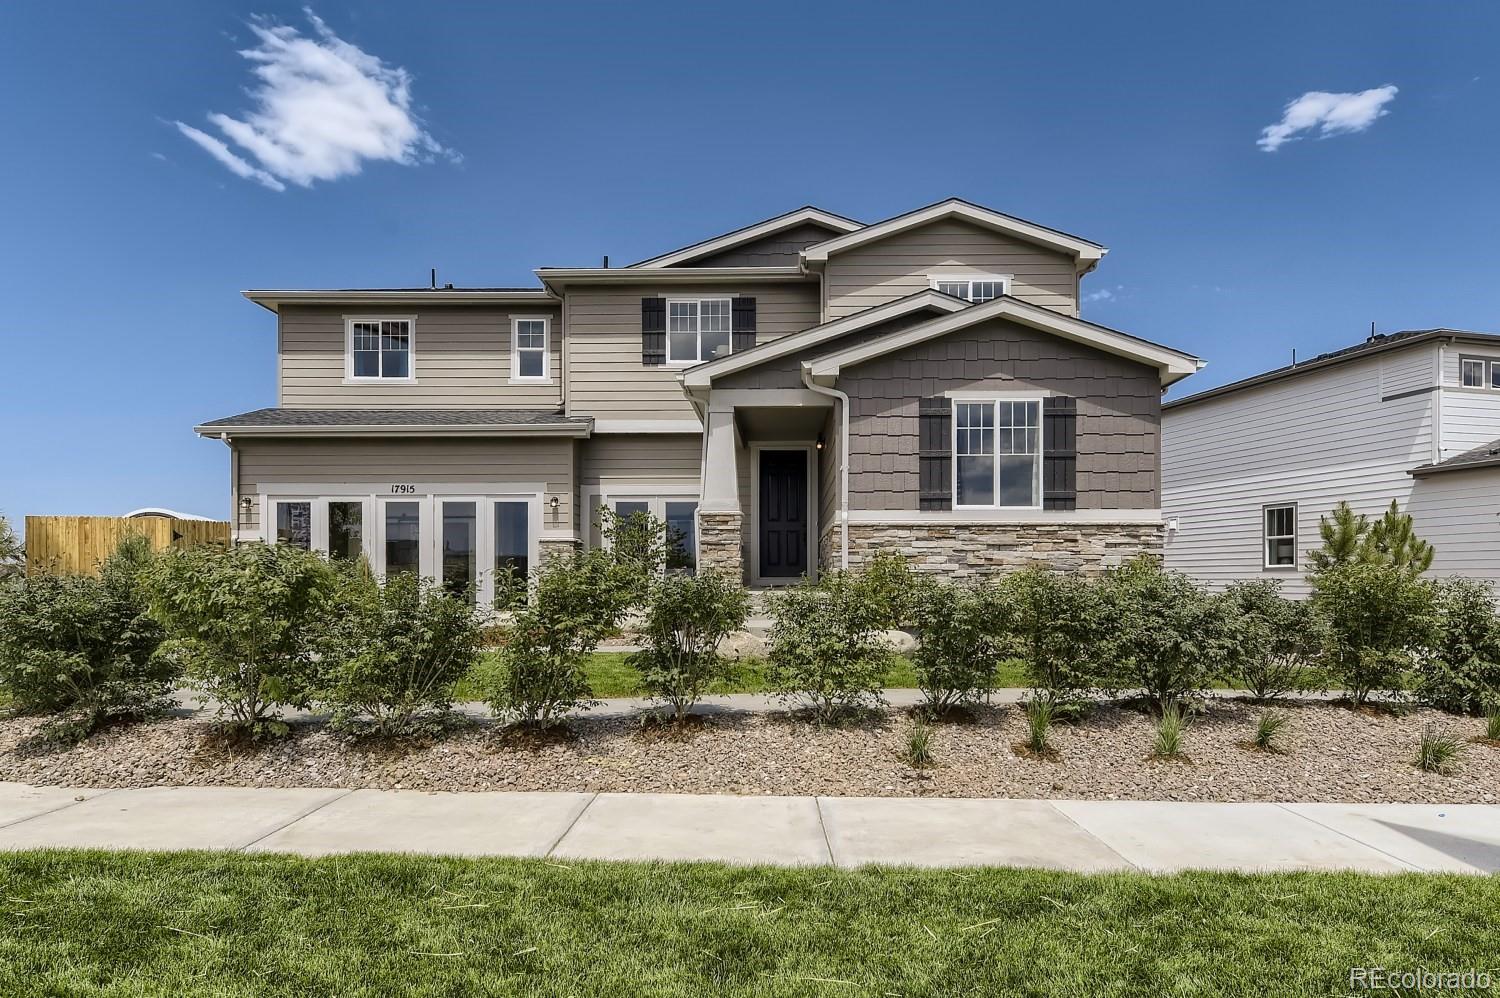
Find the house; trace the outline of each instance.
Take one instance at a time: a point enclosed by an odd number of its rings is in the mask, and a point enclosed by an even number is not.
[[[1429,328],[1372,336],[1363,343],[1163,404],[1163,511],[1167,521],[1165,564],[1217,588],[1241,579],[1278,578],[1290,595],[1307,595],[1308,553],[1322,546],[1318,521],[1343,500],[1358,512],[1379,515],[1394,499],[1413,516],[1415,532],[1436,548],[1432,574],[1500,578],[1500,335]]]
[[[228,444],[237,538],[296,543],[341,557],[364,551],[377,571],[416,570],[490,597],[496,570],[527,569],[552,549],[599,544],[598,510],[649,511],[672,525],[680,564],[725,570],[752,586],[787,582],[829,566],[857,566],[878,550],[903,550],[927,569],[969,575],[1042,559],[1062,567],[1094,569],[1161,546],[1159,411],[1161,392],[1202,365],[1187,354],[1079,318],[1079,286],[1107,251],[1094,242],[953,198],[868,225],[809,206],[624,267],[539,268],[539,287],[248,291],[244,296],[277,316],[277,405],[195,427]]]

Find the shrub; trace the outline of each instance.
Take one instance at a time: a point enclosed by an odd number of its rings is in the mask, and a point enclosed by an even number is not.
[[[1152,755],[1161,758],[1179,758],[1182,754],[1184,733],[1188,723],[1188,715],[1179,703],[1171,702],[1164,708],[1156,729]]]
[[[918,594],[921,589],[905,558],[896,552],[886,551],[877,554],[862,568],[860,577],[865,599],[871,603],[875,613],[883,617],[885,629],[905,628],[914,625]]]
[[[1320,517],[1319,529],[1324,545],[1309,555],[1314,572],[1322,572],[1345,565],[1361,563],[1378,563],[1392,566],[1409,575],[1419,575],[1430,568],[1435,552],[1431,545],[1416,536],[1411,515],[1401,513],[1394,499],[1390,506],[1380,518],[1372,523],[1365,514],[1355,514],[1346,502],[1340,502],[1329,517]]]
[[[911,658],[929,711],[939,713],[978,702],[993,685],[997,663],[1005,648],[1009,624],[1008,607],[997,587],[990,585],[965,585],[932,580],[916,588],[911,607],[920,643]]]
[[[592,693],[584,673],[584,664],[600,642],[614,632],[634,595],[631,566],[621,564],[606,551],[593,551],[552,556],[536,572],[531,602],[516,611],[500,653],[500,667],[486,685],[485,696],[496,715],[535,727],[548,728],[560,723],[567,712],[592,702]]]
[[[0,583],[21,578],[24,574],[25,566],[25,553],[24,546],[5,517],[0,514]]]
[[[1485,711],[1486,729],[1485,738],[1492,742],[1500,742],[1500,704],[1494,704],[1487,707]]]
[[[689,708],[700,699],[714,680],[727,677],[728,661],[718,652],[718,645],[728,634],[742,627],[748,614],[748,598],[741,584],[712,571],[695,576],[667,575],[652,586],[641,629],[647,647],[629,658],[629,664],[641,674],[643,686],[650,696],[667,703],[679,725]]]
[[[815,583],[807,580],[772,597],[770,607],[773,620],[767,674],[768,685],[783,701],[811,708],[820,724],[847,710],[879,703],[884,676],[892,659],[880,633],[890,627],[892,606],[881,576],[855,571],[830,571]]]
[[[647,598],[652,584],[665,572],[670,554],[676,541],[665,522],[647,512],[619,513],[611,508],[600,508],[600,530],[608,557],[614,561],[617,570],[612,575],[625,590],[630,606],[638,605]]]
[[[52,741],[77,741],[110,720],[150,716],[165,710],[174,675],[171,663],[157,653],[163,638],[162,628],[149,616],[136,583],[133,555],[129,552],[106,560],[99,578],[39,575],[0,586],[0,687],[9,693],[13,708],[24,713],[57,715],[42,728],[43,738]]]
[[[1023,661],[1030,682],[1039,695],[1057,704],[1077,702],[1100,684],[1108,625],[1098,585],[1078,576],[1054,574],[1036,566],[1011,574],[1001,584],[1001,603],[1009,610],[1009,652]]]
[[[155,615],[166,626],[174,656],[183,662],[190,686],[213,702],[235,732],[255,738],[286,733],[276,708],[282,705],[306,706],[318,633],[327,620],[334,579],[333,570],[322,557],[289,545],[256,544],[232,548],[196,547],[164,552],[142,576]]]
[[[1452,774],[1463,748],[1462,742],[1456,735],[1442,730],[1434,723],[1428,723],[1424,728],[1419,741],[1418,753],[1413,763],[1423,770],[1443,775]]]
[[[1349,562],[1313,574],[1314,604],[1327,623],[1325,659],[1333,676],[1357,704],[1362,704],[1376,690],[1397,691],[1404,687],[1404,675],[1436,637],[1436,617],[1433,585],[1391,564],[1376,562]]]
[[[919,717],[915,722],[908,736],[905,755],[909,766],[920,769],[932,765],[933,759],[930,742],[931,738],[931,726],[924,717]]]
[[[1269,710],[1262,713],[1259,718],[1253,740],[1253,744],[1262,751],[1273,752],[1280,752],[1278,741],[1279,735],[1288,722],[1289,718],[1285,713]]]
[[[1112,621],[1110,647],[1114,659],[1113,682],[1116,688],[1140,688],[1163,710],[1186,697],[1205,695],[1213,677],[1222,673],[1231,659],[1235,638],[1229,625],[1229,610],[1223,598],[1209,595],[1182,574],[1164,571],[1154,558],[1142,557],[1109,572],[1104,582],[1104,597]]]
[[[1308,601],[1288,599],[1280,594],[1281,584],[1278,580],[1253,580],[1236,583],[1228,588],[1223,597],[1228,609],[1227,626],[1231,627],[1232,639],[1227,652],[1236,678],[1256,699],[1267,700],[1303,687],[1308,670],[1324,643],[1320,619]]]
[[[320,658],[312,701],[330,714],[331,725],[340,730],[358,730],[361,716],[370,718],[374,734],[387,735],[415,732],[450,711],[454,686],[478,660],[480,637],[479,621],[468,602],[450,597],[441,586],[408,573],[397,573],[381,583],[355,563],[343,566],[318,643]]]
[[[1489,583],[1459,577],[1435,584],[1436,635],[1430,653],[1417,658],[1418,694],[1423,700],[1440,709],[1457,713],[1478,713],[1485,704],[1500,697],[1500,615],[1495,612],[1493,586]]]
[[[1045,754],[1050,747],[1050,729],[1054,719],[1054,700],[1043,697],[1034,697],[1026,703],[1026,714],[1028,735],[1026,743],[1028,749],[1035,754]]]

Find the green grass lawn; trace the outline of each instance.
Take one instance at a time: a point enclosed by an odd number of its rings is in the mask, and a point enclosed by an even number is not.
[[[317,860],[204,853],[33,852],[0,856],[0,993],[9,996],[469,996],[474,995],[619,996],[1288,995],[1347,994],[1349,966],[1447,970],[1494,967],[1500,878],[1352,874],[1092,876],[1016,870],[920,871],[744,868],[365,856]]]

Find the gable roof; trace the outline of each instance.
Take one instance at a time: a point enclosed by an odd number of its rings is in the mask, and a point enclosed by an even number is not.
[[[1445,472],[1490,468],[1500,466],[1500,440],[1494,440],[1439,462],[1428,463],[1409,470],[1408,474],[1418,478]]]
[[[1163,387],[1201,370],[1205,363],[1197,357],[1106,327],[1031,304],[1009,296],[1003,296],[869,341],[804,362],[804,367],[815,380],[830,381],[838,376],[843,368],[992,319],[1003,319],[1157,368]]]
[[[626,269],[656,269],[674,266],[717,253],[810,222],[840,233],[849,233],[861,228],[863,223],[808,205],[790,212],[651,258],[628,265]]]
[[[816,267],[826,263],[830,256],[942,219],[955,218],[1028,242],[1073,256],[1079,273],[1090,271],[1107,252],[1107,248],[1095,242],[992,210],[958,198],[950,198],[931,205],[869,225],[808,247],[800,255],[805,266]]]
[[[271,407],[210,421],[193,428],[198,435],[216,437],[226,433],[232,436],[420,435],[425,436],[505,436],[518,435],[589,436],[593,422],[590,417],[565,416],[553,410],[365,409],[315,410]]]
[[[840,338],[851,333],[924,309],[944,314],[972,308],[967,301],[936,290],[925,289],[887,303],[867,309],[850,316],[824,323],[688,369],[679,378],[686,388],[708,387],[715,379]]]
[[[425,305],[435,302],[481,304],[559,304],[545,288],[467,288],[438,287],[434,288],[248,290],[241,292],[243,297],[273,312],[278,312],[281,306],[291,304],[313,304],[358,306]]]

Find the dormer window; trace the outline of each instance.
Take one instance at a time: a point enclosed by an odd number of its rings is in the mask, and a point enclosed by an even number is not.
[[[965,275],[935,274],[930,276],[930,287],[943,293],[975,303],[987,302],[1008,293],[1011,275]]]
[[[354,316],[346,318],[346,378],[358,381],[409,382],[414,380],[413,347],[415,317],[377,317]]]

